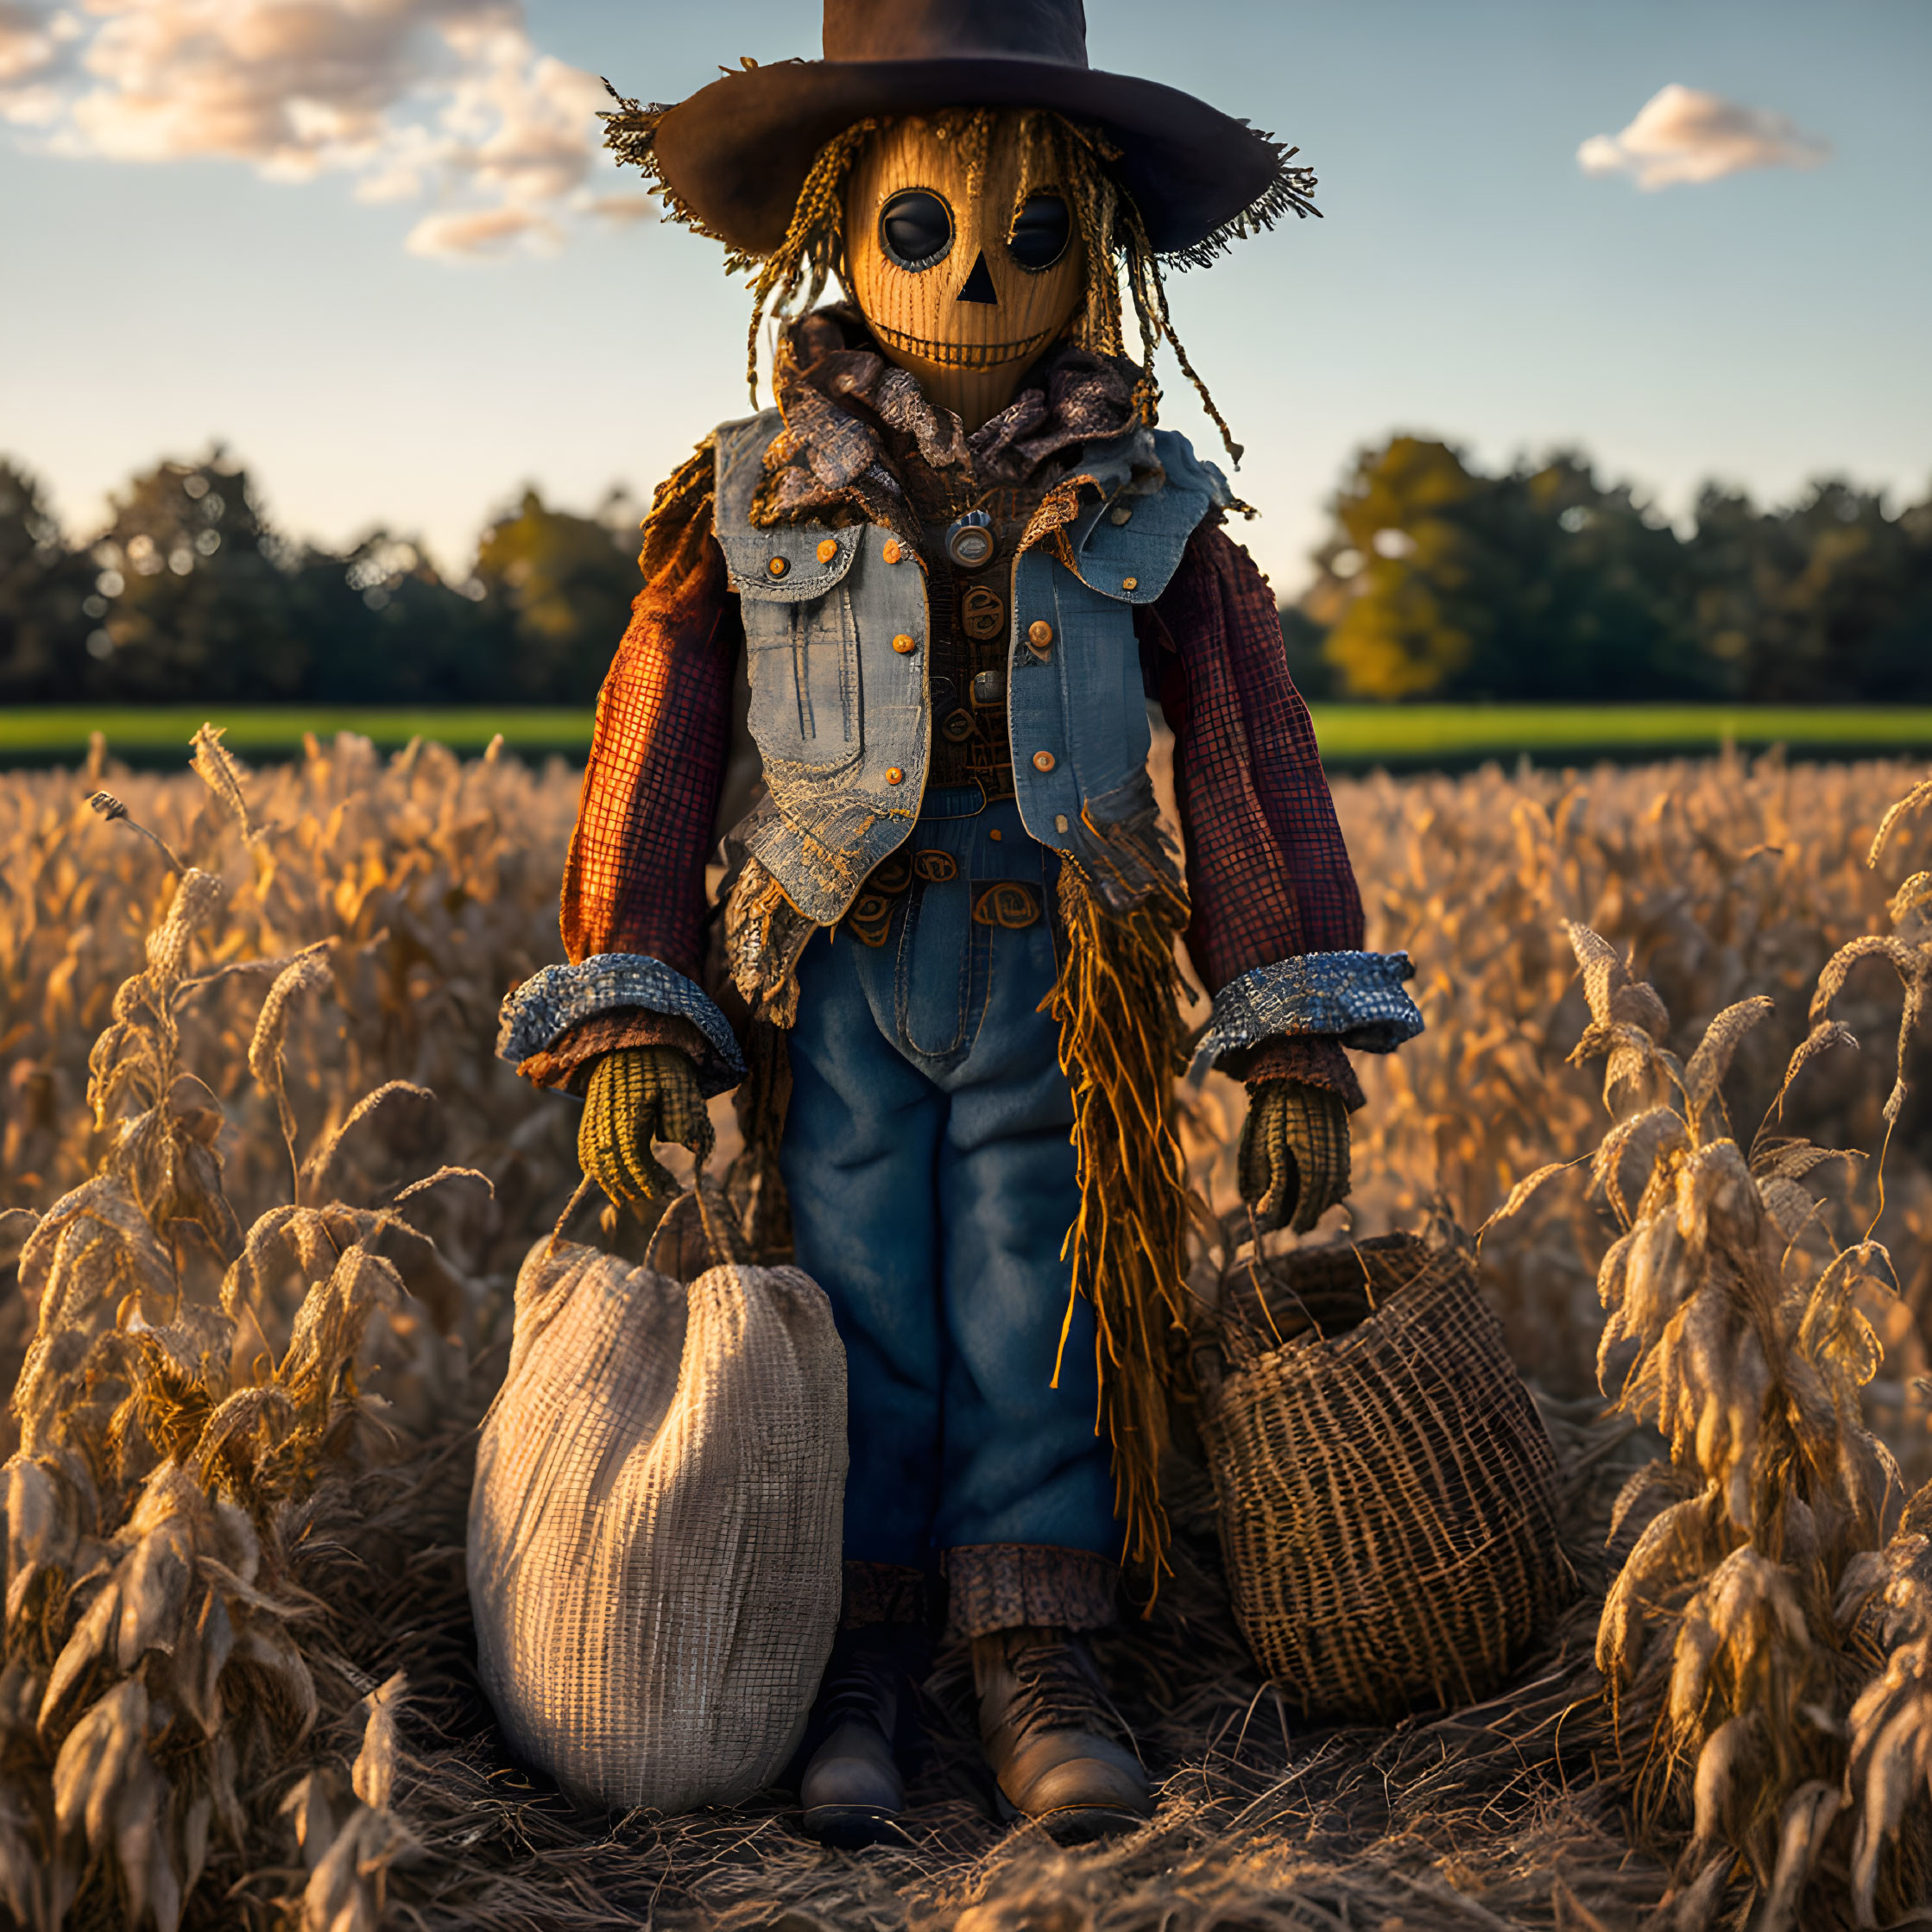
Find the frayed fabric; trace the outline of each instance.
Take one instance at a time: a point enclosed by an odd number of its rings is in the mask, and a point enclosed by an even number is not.
[[[1306,954],[1251,969],[1214,995],[1212,1022],[1199,1043],[1198,1054],[1210,1061],[1277,1037],[1302,1035],[1327,1035],[1357,1051],[1389,1053],[1424,1030],[1422,1015],[1403,988],[1415,971],[1406,952],[1345,951]]]
[[[591,1017],[621,1007],[640,1007],[689,1020],[704,1037],[710,1051],[697,1070],[706,1096],[729,1090],[744,1076],[745,1064],[738,1043],[723,1013],[697,985],[658,960],[643,955],[598,954],[578,963],[546,965],[505,997],[501,1011],[497,1055],[518,1064],[553,1045],[570,1029]]]
[[[914,1567],[846,1559],[843,1566],[843,1591],[839,1627],[845,1630],[884,1626],[926,1627],[931,1618],[931,1580],[925,1571]]]
[[[1032,1544],[998,1544],[954,1547],[943,1553],[942,1565],[948,1588],[948,1628],[953,1635],[971,1638],[1026,1626],[1051,1626],[1073,1632],[1093,1631],[1116,1621],[1120,1568],[1111,1560],[1089,1550]]]

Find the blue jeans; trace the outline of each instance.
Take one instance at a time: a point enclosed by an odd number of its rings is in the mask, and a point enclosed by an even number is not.
[[[849,1560],[926,1568],[937,1551],[965,1544],[1032,1543],[1119,1556],[1108,1444],[1097,1432],[1098,1387],[1091,1309],[1076,1302],[1063,1352],[1071,1273],[1060,1252],[1078,1205],[1070,1087],[1058,1064],[1056,1025],[1037,1009],[1055,981],[1049,854],[1028,837],[1011,802],[982,807],[976,788],[933,791],[904,853],[934,860],[899,898],[881,945],[868,946],[843,927],[814,937],[799,967],[800,1001],[790,1048],[794,1085],[780,1161],[792,1203],[799,1262],[828,1293],[848,1356],[849,1451],[843,1553]],[[989,882],[1019,881],[1041,916],[1024,925],[1026,895],[1006,894],[1006,924],[975,921],[974,903]]]

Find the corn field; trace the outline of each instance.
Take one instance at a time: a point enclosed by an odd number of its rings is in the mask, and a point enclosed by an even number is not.
[[[805,1844],[777,1797],[738,1813],[587,1821],[505,1758],[474,1681],[460,1548],[474,1429],[503,1373],[515,1270],[576,1184],[574,1103],[526,1088],[492,1054],[502,993],[559,952],[554,908],[578,774],[418,745],[388,760],[346,735],[288,767],[248,773],[205,734],[191,773],[20,773],[0,779],[0,1342],[6,1386],[4,1668],[0,1668],[0,1903],[22,1927],[583,1927],[635,1923],[1140,1931],[1239,1926],[1832,1927],[1889,1923],[1924,1902],[1932,1872],[1932,1500],[1926,1338],[1932,1335],[1932,1136],[1923,1010],[1932,988],[1932,795],[1907,766],[1738,762],[1337,782],[1375,947],[1410,950],[1428,1032],[1364,1074],[1353,1201],[1322,1233],[1437,1223],[1482,1230],[1482,1276],[1570,1470],[1565,1532],[1586,1594],[1493,1708],[1422,1716],[1392,1732],[1291,1730],[1230,1623],[1204,1517],[1156,1614],[1107,1641],[1107,1666],[1163,1784],[1160,1820],[1129,1840],[1073,1858],[994,1828],[972,1787],[969,1702],[956,1657],[929,1686],[935,1750],[914,1785],[914,1847],[855,1859]],[[1183,1083],[1184,1145],[1233,1245],[1241,1089],[1211,1074]]]

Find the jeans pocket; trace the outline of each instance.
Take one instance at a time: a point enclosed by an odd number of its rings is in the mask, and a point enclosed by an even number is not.
[[[906,1046],[925,1058],[945,1058],[965,1046],[974,953],[970,885],[963,876],[915,885],[902,924],[898,964],[898,1002],[900,1036]]]

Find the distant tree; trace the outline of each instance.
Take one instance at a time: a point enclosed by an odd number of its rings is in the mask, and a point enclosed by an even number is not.
[[[1282,626],[1285,653],[1292,681],[1304,699],[1318,702],[1341,695],[1341,683],[1333,664],[1325,654],[1326,629],[1297,604],[1289,603],[1279,606],[1278,615]]]
[[[1330,505],[1338,527],[1316,557],[1323,573],[1305,606],[1312,617],[1330,626],[1324,651],[1349,696],[1393,700],[1444,693],[1472,661],[1485,615],[1470,596],[1474,574],[1471,535],[1460,513],[1481,487],[1455,449],[1438,441],[1398,435],[1380,451],[1365,452]]]
[[[1723,671],[1729,692],[1762,702],[1822,704],[1932,699],[1932,502],[1888,516],[1882,496],[1829,477],[1815,483],[1796,507],[1759,513],[1745,496],[1708,487],[1700,496],[1688,559],[1691,604],[1702,649]]]
[[[90,560],[69,549],[35,478],[22,468],[0,458],[0,704],[48,702],[74,696],[79,689],[86,659],[86,640],[106,606],[95,592]]]
[[[1400,435],[1361,456],[1332,504],[1336,528],[1316,556],[1320,575],[1302,604],[1306,616],[1329,627],[1323,651],[1347,695],[1375,698],[1571,700],[1701,695],[1713,685],[1695,651],[1682,588],[1680,546],[1675,534],[1634,502],[1627,488],[1602,486],[1584,458],[1567,451],[1493,477],[1473,471],[1459,450],[1439,441]]]
[[[289,700],[309,694],[310,654],[294,624],[286,549],[263,524],[247,471],[217,450],[199,462],[165,461],[135,478],[113,502],[113,521],[92,547],[98,592],[107,607],[100,626],[105,635],[85,683],[88,695],[133,700]]]
[[[291,592],[296,626],[314,665],[308,697],[332,703],[488,704],[515,697],[512,640],[500,620],[482,609],[477,597],[444,582],[418,543],[379,529],[364,537],[345,554],[306,547],[294,564]]]
[[[628,622],[631,602],[640,588],[635,525],[621,526],[614,512],[624,500],[612,493],[602,515],[588,517],[548,508],[534,488],[526,488],[515,513],[498,518],[481,536],[474,568],[486,613],[498,616],[515,641],[508,662],[515,695],[530,701],[582,704],[593,700]]]

